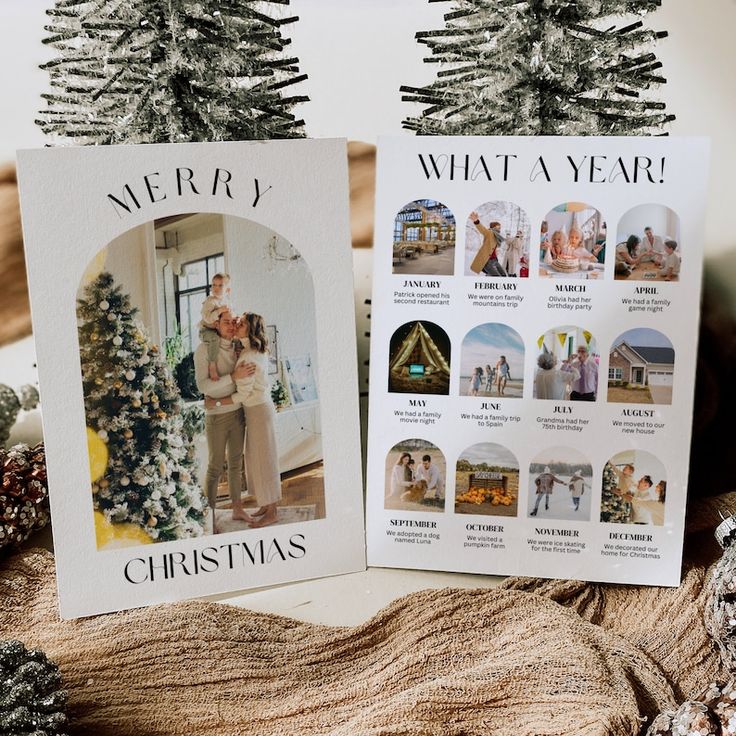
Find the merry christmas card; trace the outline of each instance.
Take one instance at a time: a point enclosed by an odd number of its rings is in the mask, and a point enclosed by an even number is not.
[[[41,392],[61,615],[66,618],[359,570],[365,568],[355,340],[345,141],[335,140],[61,148],[19,151],[18,165],[26,251]]]
[[[693,407],[709,147],[704,139],[646,138],[417,137],[383,139],[379,145],[373,280],[367,485],[368,560],[371,565],[663,585],[679,584]]]

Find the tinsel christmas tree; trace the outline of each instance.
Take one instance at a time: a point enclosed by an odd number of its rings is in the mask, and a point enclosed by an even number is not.
[[[44,96],[48,105],[37,122],[48,135],[60,143],[93,144],[182,142],[303,137],[303,122],[292,113],[293,106],[308,99],[305,95],[282,93],[307,77],[299,72],[298,59],[286,53],[290,40],[282,35],[281,28],[299,18],[270,16],[268,9],[288,5],[289,0],[60,0],[47,12],[52,19],[45,42],[60,54],[42,67],[49,73],[52,92]]]
[[[109,459],[105,472],[92,486],[95,506],[112,523],[133,523],[143,528],[154,541],[165,541],[202,535],[206,502],[196,477],[196,461],[189,447],[180,396],[170,371],[157,346],[149,341],[142,326],[136,319],[136,310],[109,273],[104,273],[86,287],[78,305],[80,352],[87,425],[106,445]]]
[[[618,480],[613,466],[607,462],[604,467],[602,477],[602,486],[601,509],[600,519],[602,522],[621,523],[629,523],[631,514],[630,504],[615,492],[618,484]]]
[[[9,640],[0,642],[0,736],[61,736],[67,733],[68,718],[65,713],[67,694],[61,687],[61,676],[58,666],[38,649],[27,649],[20,641]]]
[[[666,113],[664,103],[651,99],[650,90],[666,81],[659,73],[661,66],[653,51],[656,40],[667,36],[666,32],[647,30],[641,18],[658,7],[662,0],[453,0],[452,9],[445,16],[445,29],[418,32],[416,37],[431,53],[424,61],[439,66],[435,81],[423,87],[402,86],[403,100],[427,106],[418,117],[407,117],[403,127],[422,135],[634,135],[661,133],[673,116]]]

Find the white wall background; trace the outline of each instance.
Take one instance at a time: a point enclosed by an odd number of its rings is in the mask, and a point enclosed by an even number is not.
[[[149,290],[151,282],[147,278],[148,266],[152,263],[151,256],[150,226],[144,225],[132,229],[112,241],[106,249],[104,269],[114,275],[116,283],[130,298],[131,305],[139,310],[138,317],[149,330],[153,338],[157,339],[155,303]]]
[[[241,218],[226,216],[224,220],[224,233],[226,266],[231,277],[231,294],[233,307],[238,312],[249,311],[261,314],[268,325],[276,325],[278,332],[278,344],[279,358],[311,356],[316,376],[317,364],[314,289],[308,265],[303,259],[288,261],[271,259],[267,254],[267,250],[274,237],[273,232],[254,222]],[[288,242],[276,234],[275,247],[279,257],[295,253]]]
[[[372,141],[381,133],[394,134],[401,132],[401,120],[413,110],[400,100],[399,85],[428,82],[436,69],[422,64],[423,48],[414,42],[415,31],[440,27],[449,3],[428,3],[423,0],[293,0],[288,12],[300,15],[301,21],[287,29],[293,40],[292,48],[310,79],[304,86],[312,101],[301,108],[310,136],[337,136]],[[728,253],[736,265],[736,237],[731,223],[732,179],[736,166],[736,142],[732,133],[736,116],[736,95],[733,91],[736,72],[736,44],[732,43],[736,20],[736,0],[709,0],[695,4],[690,0],[663,0],[663,7],[649,18],[653,26],[669,30],[670,37],[661,43],[657,51],[669,81],[662,94],[677,119],[670,131],[675,135],[706,135],[712,139],[713,160],[705,251],[711,256]],[[36,68],[49,54],[41,44],[46,8],[53,0],[4,0],[0,4],[0,90],[3,103],[0,118],[0,161],[13,159],[15,148],[43,145],[45,141],[33,122],[40,105],[39,95],[46,89],[46,74]]]
[[[680,246],[680,250],[686,248],[686,244],[680,242],[679,217],[668,207],[661,205],[641,205],[630,210],[622,217],[618,224],[616,237],[618,243],[626,240],[630,234],[634,234],[644,239],[644,227],[651,226],[655,235],[664,238],[673,238]]]

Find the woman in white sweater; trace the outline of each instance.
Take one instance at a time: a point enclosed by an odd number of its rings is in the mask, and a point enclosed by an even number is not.
[[[221,400],[221,404],[240,403],[244,408],[246,424],[245,453],[246,475],[249,489],[255,496],[260,508],[253,513],[248,520],[251,527],[260,527],[275,523],[278,519],[276,507],[282,496],[278,449],[275,432],[275,410],[271,396],[271,389],[268,377],[268,344],[263,317],[253,313],[246,312],[239,321],[235,333],[244,345],[236,364],[253,363],[257,368],[252,376],[236,380],[236,390],[230,397]]]

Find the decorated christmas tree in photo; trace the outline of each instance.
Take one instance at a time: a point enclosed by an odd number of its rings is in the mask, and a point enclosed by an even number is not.
[[[653,98],[651,90],[666,81],[659,72],[661,65],[653,51],[656,41],[668,33],[648,29],[641,18],[660,6],[661,0],[532,0],[523,3],[516,0],[453,0],[442,29],[417,32],[416,39],[431,52],[425,62],[438,66],[435,80],[426,86],[402,86],[403,100],[425,106],[420,115],[405,119],[404,127],[421,135],[645,135],[662,133],[665,125],[675,117],[666,112],[664,103]]]
[[[52,20],[46,28],[50,35],[44,41],[59,53],[43,67],[49,74],[52,91],[44,96],[48,106],[41,114],[39,125],[56,142],[76,144],[152,143],[260,139],[304,137],[303,124],[291,111],[296,104],[308,100],[307,96],[283,92],[307,77],[299,72],[299,60],[286,52],[291,40],[283,36],[281,29],[299,18],[277,16],[289,0],[200,0],[194,1],[144,0],[56,0],[55,7],[47,11]]]
[[[608,461],[604,466],[602,478],[602,486],[601,509],[600,519],[602,522],[619,523],[631,523],[631,506],[623,497],[616,492],[618,485],[618,479],[614,468]]]
[[[144,541],[141,531],[152,541],[166,541],[203,535],[206,500],[197,481],[196,466],[190,440],[192,431],[171,373],[157,345],[151,343],[136,316],[137,311],[109,273],[103,273],[86,286],[78,305],[80,351],[95,509],[105,516],[98,520],[98,543],[102,527],[114,538],[117,524],[125,524],[130,541]]]

